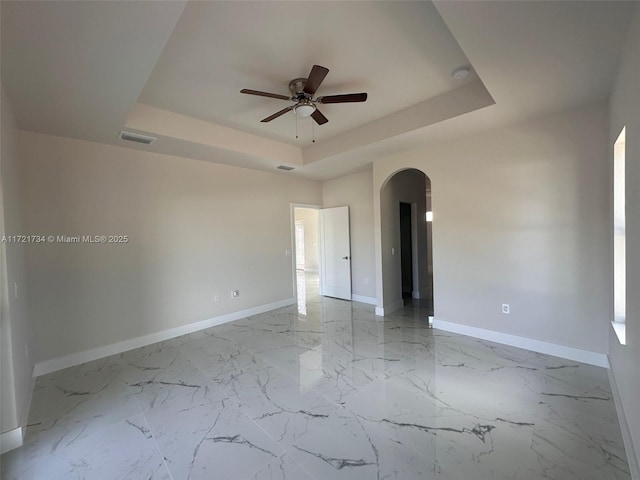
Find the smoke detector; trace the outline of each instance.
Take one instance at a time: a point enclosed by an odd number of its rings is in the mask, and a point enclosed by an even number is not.
[[[467,77],[468,77],[471,72],[471,68],[468,66],[462,66],[457,68],[451,73],[452,77],[456,80],[461,80]]]

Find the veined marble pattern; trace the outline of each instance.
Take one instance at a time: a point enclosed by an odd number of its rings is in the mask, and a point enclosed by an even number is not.
[[[2,456],[2,479],[106,479],[195,479],[292,479],[575,480],[630,480],[630,475],[605,369],[427,328],[426,310],[408,307],[379,322],[372,306],[317,296],[317,277],[307,278],[305,308],[287,307],[40,377],[34,393],[25,446]]]

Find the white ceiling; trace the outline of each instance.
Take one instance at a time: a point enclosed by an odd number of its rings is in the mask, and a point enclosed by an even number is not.
[[[300,140],[295,140],[295,116],[294,112],[265,124],[259,121],[293,102],[239,94],[242,87],[289,96],[288,83],[295,78],[306,77],[315,63],[331,70],[316,95],[368,92],[369,98],[364,104],[321,105],[320,110],[330,119],[327,124],[315,127],[316,141],[321,141],[461,86],[449,74],[468,61],[431,2],[261,2],[192,2],[186,6],[140,97],[139,102],[295,145],[310,145],[311,119],[299,119]]]
[[[297,167],[290,174],[319,179],[331,178],[365,167],[377,158],[394,155],[439,139],[463,134],[548,112],[608,98],[631,11],[637,2],[553,1],[494,2],[474,1],[402,2],[398,1],[324,2],[159,2],[50,2],[2,1],[2,80],[20,128],[222,163],[273,171],[279,160]],[[310,119],[299,122],[300,140],[296,143],[294,117],[291,113],[264,125],[258,120],[286,106],[287,102],[238,93],[243,87],[287,95],[287,84],[293,77],[305,77],[314,63],[331,69],[318,95],[367,91],[370,99],[365,103],[320,106],[331,122],[315,129],[316,143],[310,144]],[[139,146],[116,139],[123,126],[160,137],[152,146]],[[451,79],[450,70],[468,62],[478,74],[460,84]]]
[[[1,1],[2,84],[8,95],[19,127],[27,130],[103,142],[113,142],[126,119],[130,109],[137,99],[183,9],[185,2],[130,2],[26,1]]]
[[[436,1],[437,8],[460,45],[470,58],[500,108],[515,118],[551,111],[557,111],[596,100],[608,98],[616,75],[619,58],[633,9],[638,7],[638,1],[454,1]]]

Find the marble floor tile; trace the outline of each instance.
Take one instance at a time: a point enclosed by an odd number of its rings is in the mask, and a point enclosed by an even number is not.
[[[38,480],[65,479],[126,480],[135,479],[171,480],[170,474],[150,432],[146,419],[141,413],[132,417],[95,430],[86,430],[79,436],[39,455],[27,466],[31,467],[17,473],[3,470],[3,478],[29,479]]]
[[[0,457],[1,479],[38,480],[42,479],[263,480],[392,479],[471,480],[631,480],[606,369],[428,328],[426,309],[419,306],[404,307],[381,321],[372,306],[318,296],[318,279],[298,271],[298,282],[306,285],[300,304],[249,317],[37,378],[24,446]]]
[[[165,345],[155,350],[149,349],[142,353],[135,351],[129,352],[123,359],[122,373],[118,376],[130,389],[135,399],[143,410],[151,409],[184,395],[196,396],[205,395],[211,380],[187,358],[180,353],[179,348]]]
[[[108,368],[100,368],[81,375],[45,376],[38,379],[34,389],[25,442],[29,444],[33,443],[38,450],[44,453],[52,453],[95,431],[140,413],[140,408],[128,386],[121,380],[122,366],[114,363]]]
[[[255,473],[255,474],[252,478],[255,480],[284,480],[288,479],[301,480],[313,480],[313,477],[300,466],[293,461],[289,455],[285,454],[271,461]]]
[[[180,397],[175,401],[149,412],[147,416],[152,433],[164,458],[173,478],[188,479],[229,478],[255,478],[260,472],[273,468],[272,463],[277,461],[284,467],[283,462],[279,462],[285,451],[248,417],[234,406],[233,402],[224,400],[194,404]]]

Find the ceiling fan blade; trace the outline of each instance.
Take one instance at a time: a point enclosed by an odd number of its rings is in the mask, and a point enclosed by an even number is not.
[[[303,91],[308,94],[313,95],[317,90],[329,71],[327,68],[318,65],[314,65],[311,70]]]
[[[316,99],[316,102],[325,104],[336,103],[344,103],[359,102],[363,102],[367,100],[367,93],[354,93],[356,94],[351,94],[333,95],[320,97]]]
[[[329,121],[317,108],[311,116],[315,121],[318,125],[322,125],[328,122]]]
[[[264,123],[269,122],[290,111],[293,110],[294,106],[289,106],[268,117],[267,117],[260,121]]]
[[[287,96],[276,94],[247,89],[244,89],[239,92],[241,93],[254,95],[272,98],[286,100],[291,100],[291,98]]]

